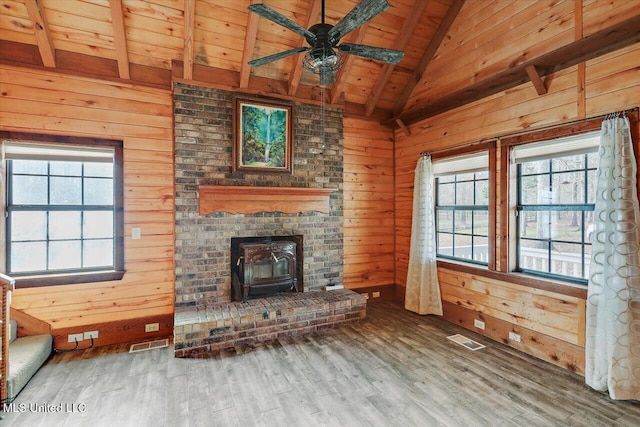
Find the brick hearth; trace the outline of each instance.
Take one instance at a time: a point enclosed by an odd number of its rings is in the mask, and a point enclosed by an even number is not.
[[[190,357],[236,346],[250,345],[288,335],[302,334],[336,326],[341,323],[364,318],[366,314],[366,297],[347,289],[333,291],[294,293],[274,296],[243,302],[203,304],[176,308],[174,325],[175,357]]]

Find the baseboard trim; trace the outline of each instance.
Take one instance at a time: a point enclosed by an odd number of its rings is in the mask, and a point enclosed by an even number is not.
[[[73,349],[76,344],[68,342],[68,335],[73,334],[78,334],[90,331],[99,331],[99,336],[94,341],[94,347],[109,345],[114,344],[148,340],[160,338],[173,337],[173,331],[174,317],[173,313],[167,314],[120,320],[73,327],[54,329],[52,331],[55,349]],[[145,325],[152,323],[159,323],[159,330],[154,332],[145,332]],[[80,342],[78,348],[88,348],[91,344],[91,340],[85,340]]]
[[[394,300],[403,304],[404,304],[405,299],[406,287],[401,285],[396,284],[394,287]]]
[[[507,345],[528,354],[584,376],[585,362],[584,348],[558,339],[508,322],[443,300],[444,319],[484,336]],[[393,299],[399,303],[404,304],[406,287],[395,284]],[[521,343],[516,343],[508,339],[510,330],[521,336]],[[474,326],[474,319],[485,321],[485,329],[481,330]]]
[[[443,300],[444,319],[484,336],[519,350],[530,355],[584,376],[585,364],[585,357],[584,348],[558,339],[508,322]],[[517,343],[508,339],[509,331],[521,335],[521,342]],[[485,321],[485,330],[474,327],[474,319]]]

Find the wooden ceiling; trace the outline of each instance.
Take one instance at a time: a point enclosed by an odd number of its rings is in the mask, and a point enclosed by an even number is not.
[[[303,37],[246,10],[250,3],[263,3],[306,28],[320,21],[321,0],[0,0],[0,61],[35,67],[49,67],[61,72],[79,73],[170,88],[171,80],[206,82],[235,90],[276,95],[305,100],[317,100],[320,95],[318,77],[302,68],[302,55],[296,55],[257,68],[246,64],[253,59],[305,45]],[[390,8],[347,36],[342,40],[380,47],[403,50],[406,56],[395,66],[345,54],[345,63],[337,74],[337,81],[325,88],[325,98],[354,115],[388,118],[400,112],[461,6],[464,0],[389,0]],[[326,23],[335,24],[357,4],[360,0],[326,0]]]

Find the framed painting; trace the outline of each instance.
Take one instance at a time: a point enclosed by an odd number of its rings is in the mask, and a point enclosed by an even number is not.
[[[233,99],[233,172],[278,173],[293,173],[293,103],[284,101],[237,95]]]

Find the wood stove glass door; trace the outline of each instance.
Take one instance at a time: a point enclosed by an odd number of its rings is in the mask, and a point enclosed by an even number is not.
[[[274,278],[287,277],[289,276],[289,257],[282,257],[273,262],[273,274]]]
[[[271,260],[268,258],[261,258],[255,260],[252,264],[250,273],[252,277],[249,281],[250,283],[254,283],[263,279],[269,279],[273,277],[272,266]]]

